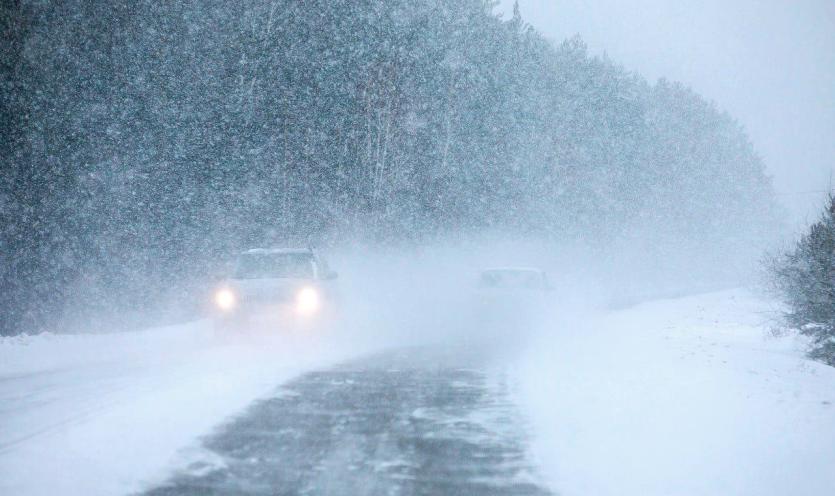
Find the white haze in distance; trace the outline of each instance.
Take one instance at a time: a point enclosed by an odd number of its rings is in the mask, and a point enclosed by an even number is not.
[[[661,77],[685,83],[729,112],[745,126],[756,149],[762,156],[782,202],[790,210],[792,227],[797,227],[815,219],[824,203],[825,193],[835,166],[835,1],[831,0],[542,0],[519,0],[522,18],[555,43],[579,33],[594,55],[606,54],[615,61],[653,81]],[[512,12],[513,0],[502,0],[497,10],[508,19]]]

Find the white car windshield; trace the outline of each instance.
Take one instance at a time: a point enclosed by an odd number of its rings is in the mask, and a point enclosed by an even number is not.
[[[498,270],[488,270],[481,273],[479,280],[479,286],[483,288],[518,289],[544,289],[547,285],[544,276],[540,271],[529,270],[496,269]]]
[[[257,254],[243,254],[238,259],[235,274],[236,279],[296,278],[312,278],[314,275],[313,256],[307,253],[261,253]]]

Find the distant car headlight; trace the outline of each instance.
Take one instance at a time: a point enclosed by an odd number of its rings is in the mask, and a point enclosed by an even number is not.
[[[233,290],[227,288],[223,288],[216,291],[214,297],[214,303],[220,310],[225,311],[229,311],[234,309],[237,303],[237,297]]]
[[[309,287],[305,287],[298,292],[296,298],[296,308],[299,313],[306,315],[316,312],[321,307],[321,301],[319,293],[315,288]]]

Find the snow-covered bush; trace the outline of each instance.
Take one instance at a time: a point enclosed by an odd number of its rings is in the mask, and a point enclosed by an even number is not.
[[[835,196],[830,195],[828,203],[828,207],[818,222],[812,225],[791,250],[776,257],[770,261],[770,267],[775,287],[789,306],[785,315],[786,323],[814,341],[809,356],[835,366]]]

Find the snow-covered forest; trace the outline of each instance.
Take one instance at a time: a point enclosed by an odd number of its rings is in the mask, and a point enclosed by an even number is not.
[[[365,494],[629,496],[710,495],[769,496],[830,494],[835,484],[835,199],[830,161],[835,127],[835,14],[827,0],[809,2],[556,0],[0,0],[0,495],[252,495]]]
[[[590,56],[579,36],[554,45],[528,26],[518,13],[508,20],[493,14],[493,2],[482,0],[275,0],[182,2],[79,0],[36,2],[2,2],[0,18],[4,42],[0,48],[0,168],[1,334],[39,330],[97,315],[147,312],[161,303],[194,299],[187,282],[215,275],[232,251],[252,245],[293,242],[326,246],[350,241],[405,244],[490,231],[560,242],[580,242],[605,252],[611,247],[630,246],[643,255],[635,264],[689,264],[695,273],[710,266],[712,274],[731,273],[757,259],[779,216],[769,177],[740,124],[714,104],[674,81],[649,82],[607,59]]]

